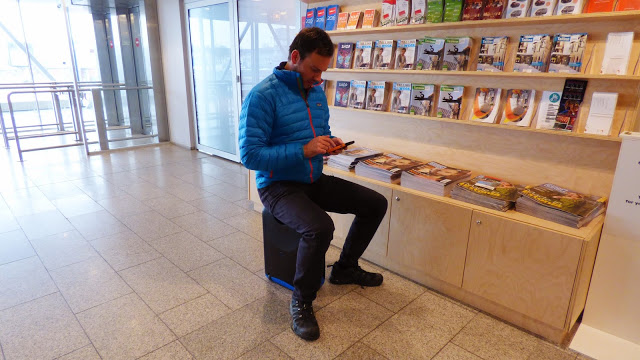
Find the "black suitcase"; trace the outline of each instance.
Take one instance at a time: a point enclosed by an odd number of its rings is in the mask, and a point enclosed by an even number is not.
[[[295,273],[298,245],[301,235],[294,230],[278,221],[265,207],[262,213],[265,274],[268,279],[293,291],[293,281]],[[324,276],[322,281],[324,284]]]

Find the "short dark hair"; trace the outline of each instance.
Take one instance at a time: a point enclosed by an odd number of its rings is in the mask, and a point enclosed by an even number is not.
[[[323,30],[316,27],[306,28],[298,33],[292,42],[289,48],[289,59],[294,49],[299,51],[301,60],[305,58],[316,51],[320,56],[329,57],[333,56],[334,50],[334,46],[328,34]]]

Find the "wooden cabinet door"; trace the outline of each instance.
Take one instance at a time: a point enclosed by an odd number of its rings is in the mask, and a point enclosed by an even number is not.
[[[376,191],[385,196],[389,204],[387,212],[367,249],[362,257],[377,264],[384,266],[387,253],[387,247],[389,228],[389,212],[391,201],[392,190],[390,188],[358,180],[352,177],[343,177],[335,173],[334,176],[343,178],[351,182],[358,184]],[[352,222],[355,216],[351,214],[345,214],[329,213],[335,225],[334,238],[332,244],[342,248]]]
[[[464,275],[463,288],[473,293],[557,328],[564,328],[582,246],[582,239],[511,220],[506,219],[478,211],[474,211],[470,234]]]
[[[419,282],[422,274],[437,278],[459,287],[461,286],[472,210],[397,190],[393,190],[391,213],[388,253],[388,258],[395,270]]]

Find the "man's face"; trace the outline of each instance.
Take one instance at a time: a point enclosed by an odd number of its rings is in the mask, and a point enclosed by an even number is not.
[[[321,77],[323,72],[328,68],[332,58],[319,55],[315,52],[309,55],[301,61],[299,52],[295,50],[291,53],[292,70],[301,74],[303,85],[305,89],[310,89],[316,84],[322,81]]]

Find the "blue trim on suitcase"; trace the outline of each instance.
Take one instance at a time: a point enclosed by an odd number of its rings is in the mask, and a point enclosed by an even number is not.
[[[267,278],[268,279],[292,291],[294,290],[294,287],[288,283],[284,281],[277,278],[271,276],[267,274],[265,274]],[[321,284],[321,286],[324,285],[325,281],[325,277],[322,277]]]
[[[272,281],[288,289],[293,291],[294,289],[294,287],[286,282],[277,278],[273,277],[269,275],[266,275],[267,278]]]

